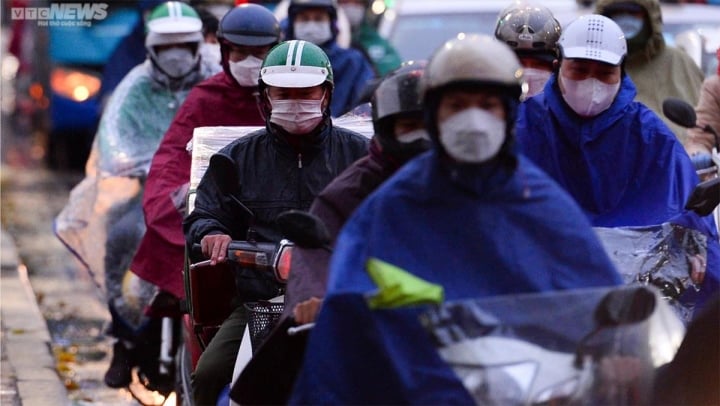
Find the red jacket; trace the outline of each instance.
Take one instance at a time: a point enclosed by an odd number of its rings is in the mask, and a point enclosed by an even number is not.
[[[225,126],[264,125],[265,121],[260,114],[255,95],[256,88],[241,87],[231,78],[221,72],[195,86],[176,115],[153,158],[144,191],[143,206],[147,230],[131,265],[131,270],[140,277],[181,298],[185,296],[182,274],[185,242],[182,226],[183,214],[178,210],[173,202],[173,195],[178,193],[190,181],[191,156],[186,149],[186,145],[192,138],[194,128],[206,126]]]

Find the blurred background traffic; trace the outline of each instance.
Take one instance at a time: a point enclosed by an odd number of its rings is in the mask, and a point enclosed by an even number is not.
[[[125,74],[145,58],[144,35],[144,15],[160,2],[156,0],[118,1],[11,0],[2,2],[2,21],[4,40],[8,52],[2,61],[3,88],[2,109],[9,122],[5,127],[14,138],[13,142],[3,141],[3,159],[10,164],[40,163],[57,170],[81,171],[84,167],[105,101]],[[498,13],[510,4],[510,0],[373,0],[367,18],[395,48],[403,60],[427,58],[436,47],[459,32],[478,32],[492,35]],[[687,52],[707,76],[717,70],[715,53],[720,45],[720,7],[710,2],[665,2],[662,7],[666,42]],[[80,5],[79,12],[98,13],[75,24],[47,24],[49,20],[32,16],[29,10],[53,7],[58,8],[64,5],[68,9]],[[220,18],[234,5],[247,2],[263,4],[281,16],[285,0],[206,0],[188,2]],[[543,0],[543,4],[551,9],[561,24],[565,25],[578,16],[592,12],[592,2],[576,0]],[[341,14],[339,44],[348,46],[347,20]]]

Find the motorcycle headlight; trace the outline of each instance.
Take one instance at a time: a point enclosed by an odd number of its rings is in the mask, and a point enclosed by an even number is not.
[[[50,80],[51,89],[56,93],[62,96],[78,102],[82,102],[94,96],[99,92],[101,85],[101,81],[99,76],[94,74],[73,69],[57,67],[52,70]]]

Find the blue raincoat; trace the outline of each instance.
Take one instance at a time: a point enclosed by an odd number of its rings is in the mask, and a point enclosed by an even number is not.
[[[693,164],[679,141],[657,115],[644,105],[635,101],[636,88],[628,76],[623,75],[619,92],[611,106],[595,118],[581,118],[565,103],[558,86],[555,74],[545,84],[544,91],[521,104],[516,127],[516,136],[524,154],[562,186],[579,204],[595,227],[647,226],[670,222],[697,229],[708,235],[707,275],[700,291],[688,291],[684,300],[702,304],[712,292],[717,292],[720,272],[720,248],[714,222],[711,217],[700,218],[694,213],[685,211],[684,207],[694,188],[699,182]]]
[[[438,355],[430,338],[418,320],[419,313],[429,305],[452,300],[505,294],[621,284],[621,278],[608,258],[585,217],[568,195],[524,157],[518,157],[518,166],[513,171],[505,167],[461,166],[448,163],[435,150],[412,160],[385,183],[358,208],[339,235],[331,266],[327,296],[315,327],[310,336],[304,364],[296,383],[291,404],[472,404],[472,399],[450,368]]]
[[[372,67],[362,54],[358,50],[351,48],[342,48],[333,41],[321,46],[326,53],[331,63],[335,82],[331,104],[331,113],[333,117],[338,117],[344,114],[356,106],[359,96],[367,84],[368,81],[374,77],[374,73]]]

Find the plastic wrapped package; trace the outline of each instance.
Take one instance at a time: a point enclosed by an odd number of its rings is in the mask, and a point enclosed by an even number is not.
[[[255,126],[216,126],[214,127],[201,127],[195,128],[192,139],[188,144],[187,149],[192,155],[190,181],[188,196],[188,213],[192,212],[194,205],[194,197],[198,185],[207,168],[212,155],[233,141],[265,127]],[[343,116],[333,120],[333,125],[357,132],[368,138],[372,137],[374,131],[370,117],[350,114]]]
[[[216,126],[212,127],[196,127],[193,133],[193,138],[188,144],[187,148],[190,152],[192,157],[191,164],[190,183],[188,193],[188,213],[192,212],[194,205],[194,198],[196,191],[198,185],[208,167],[209,161],[211,156],[230,143],[264,127],[256,126]]]
[[[704,278],[704,270],[693,269],[691,262],[696,259],[698,263],[707,264],[707,237],[699,231],[668,223],[658,225],[643,227],[622,227],[610,228],[596,227],[595,231],[600,238],[608,254],[627,284],[639,284],[655,286],[672,305],[683,321],[687,323],[692,319],[695,304],[682,302],[681,296],[687,289],[699,290]]]

